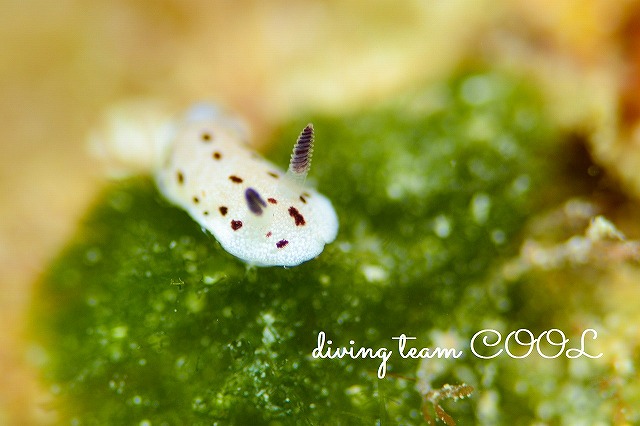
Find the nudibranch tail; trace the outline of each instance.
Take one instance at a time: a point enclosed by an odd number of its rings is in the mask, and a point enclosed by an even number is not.
[[[300,134],[294,146],[289,166],[288,174],[298,181],[303,183],[310,169],[313,150],[314,136],[313,124],[309,123]]]
[[[245,192],[245,198],[247,202],[248,207],[251,212],[257,215],[262,215],[263,209],[267,207],[267,203],[262,199],[260,195],[256,190],[252,188],[248,188]]]

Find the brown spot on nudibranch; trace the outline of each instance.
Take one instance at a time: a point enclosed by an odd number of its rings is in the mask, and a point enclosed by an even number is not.
[[[208,142],[212,140],[212,136],[211,133],[207,132],[203,132],[201,136],[201,137],[204,142]]]
[[[278,177],[280,176],[273,172],[268,172],[268,175],[276,179],[280,178]]]
[[[214,159],[219,160],[223,157],[222,156],[220,152],[217,151],[212,154],[212,155]]]
[[[277,242],[276,245],[277,248],[280,249],[284,247],[288,244],[288,241],[286,240],[281,240]]]
[[[304,218],[300,213],[295,207],[291,206],[288,210],[290,216],[294,218],[296,227],[297,226],[302,226],[306,223]]]
[[[222,216],[225,216],[227,213],[228,212],[228,208],[225,206],[221,206],[220,205],[219,210]]]
[[[302,202],[306,204],[306,199],[301,195],[299,198]]]
[[[270,230],[266,235],[267,239],[268,238],[272,236],[272,232]]]
[[[267,201],[272,204],[277,204],[277,200],[274,198],[268,198]]]
[[[231,228],[235,231],[236,231],[242,227],[243,225],[242,221],[232,220],[231,223]]]
[[[194,196],[193,198],[193,202],[196,204],[198,204],[200,200],[199,199],[199,198]]]
[[[204,210],[203,215],[208,216],[209,215],[209,211],[205,211]]]
[[[184,184],[184,175],[181,171],[177,171],[176,175],[177,181],[180,185]]]
[[[229,176],[229,178],[232,182],[237,183],[242,183],[243,181],[243,179],[237,176],[233,175]]]

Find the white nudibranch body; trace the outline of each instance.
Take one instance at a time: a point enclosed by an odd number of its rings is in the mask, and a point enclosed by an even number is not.
[[[327,244],[337,237],[338,219],[331,203],[327,198],[305,184],[313,149],[313,128],[310,124],[303,130],[294,148],[289,169],[286,173],[250,149],[236,120],[222,114],[215,108],[200,104],[188,112],[184,120],[175,126],[167,143],[163,143],[164,149],[162,161],[156,166],[155,177],[160,192],[171,202],[187,211],[194,220],[213,235],[226,251],[248,263],[259,266],[295,266],[318,256]]]

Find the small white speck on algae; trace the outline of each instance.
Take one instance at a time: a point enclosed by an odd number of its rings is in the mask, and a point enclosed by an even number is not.
[[[366,264],[361,266],[361,270],[367,282],[371,283],[382,282],[386,281],[388,277],[388,273],[382,266]]]
[[[210,275],[204,275],[202,280],[204,284],[208,285],[212,285],[217,283],[224,279],[225,275],[222,273],[214,273]]]
[[[504,232],[500,229],[493,229],[491,233],[491,240],[497,245],[501,245],[505,243],[506,241],[506,236]]]
[[[122,339],[126,337],[127,336],[128,328],[126,325],[120,325],[113,328],[112,328],[111,332],[111,336],[115,339]]]
[[[441,238],[448,238],[451,233],[451,223],[447,216],[443,215],[438,215],[433,222],[433,229],[436,235]]]
[[[472,199],[471,204],[471,212],[473,219],[477,224],[481,225],[485,223],[488,219],[491,206],[491,200],[488,194],[484,193],[476,193]]]

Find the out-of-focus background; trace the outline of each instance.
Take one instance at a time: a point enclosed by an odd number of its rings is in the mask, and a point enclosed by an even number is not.
[[[38,424],[48,420],[42,405],[47,400],[26,360],[30,355],[22,344],[23,325],[34,280],[73,232],[74,227],[105,179],[100,163],[88,154],[86,137],[106,108],[127,99],[154,99],[178,110],[196,100],[213,99],[241,113],[250,122],[256,144],[268,142],[271,131],[290,116],[308,110],[338,113],[373,104],[405,88],[443,76],[463,62],[483,61],[531,74],[545,88],[559,124],[587,136],[590,149],[598,164],[619,180],[622,190],[632,197],[640,195],[640,126],[640,1],[575,0],[528,0],[505,2],[476,0],[390,1],[289,1],[119,0],[109,2],[0,0],[0,113],[2,128],[0,147],[0,403],[0,424]]]

